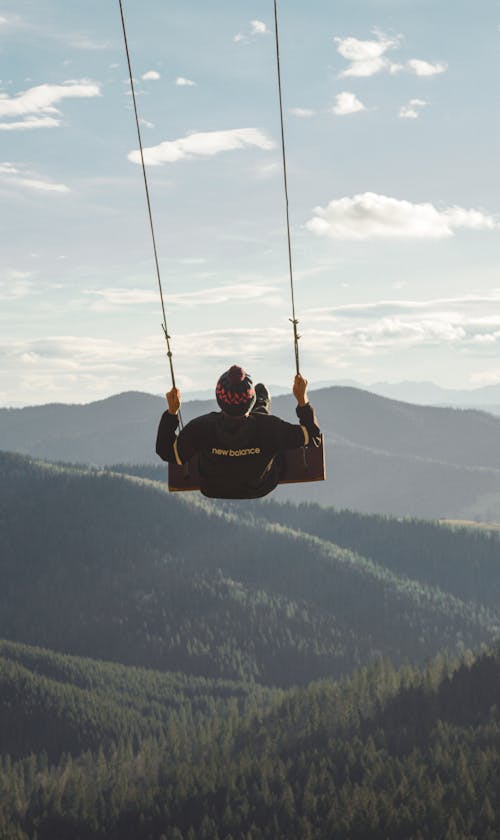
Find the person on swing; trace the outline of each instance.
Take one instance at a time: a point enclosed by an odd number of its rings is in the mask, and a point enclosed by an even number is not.
[[[173,387],[166,395],[169,409],[161,416],[156,443],[156,452],[162,460],[181,465],[197,454],[199,458],[200,492],[211,498],[248,499],[263,497],[276,488],[281,476],[284,450],[320,445],[320,431],[314,410],[307,398],[307,380],[297,373],[293,386],[293,393],[297,401],[296,411],[300,424],[288,423],[270,413],[270,394],[261,382],[254,387],[251,379],[240,366],[234,365],[218,379],[215,395],[220,410],[193,419],[176,435],[181,398],[179,389]]]

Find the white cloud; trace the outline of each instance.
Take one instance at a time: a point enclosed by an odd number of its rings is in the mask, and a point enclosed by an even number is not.
[[[24,186],[36,190],[61,193],[66,193],[70,191],[69,187],[63,184],[59,184],[35,179],[22,178],[17,182]]]
[[[470,352],[483,355],[491,346],[491,352],[495,352],[494,345],[500,341],[500,314],[488,315],[500,300],[500,289],[494,289],[486,293],[452,298],[442,298],[422,300],[381,300],[321,309],[312,309],[304,312],[302,322],[305,330],[312,334],[319,347],[330,344],[331,350],[342,352],[342,345],[347,347],[352,355],[372,355],[377,352],[448,343],[456,344]],[[322,322],[329,325],[328,330],[316,328]]]
[[[445,72],[447,69],[447,64],[443,62],[438,62],[433,64],[423,60],[416,59],[412,59],[407,62],[407,68],[418,76],[431,76]]]
[[[113,46],[111,42],[103,41],[97,41],[86,36],[75,36],[70,42],[70,46],[77,49],[92,51],[99,51],[109,49]]]
[[[347,115],[366,110],[365,105],[357,98],[355,94],[348,92],[342,92],[336,95],[336,103],[331,110],[337,115]]]
[[[277,297],[279,290],[275,286],[251,283],[240,283],[238,284],[208,288],[197,291],[166,295],[166,303],[177,308],[195,308],[199,306],[218,305],[238,300],[262,300],[274,304],[279,298]],[[105,288],[107,289],[89,290],[85,294],[98,297],[100,300],[92,307],[97,311],[108,311],[112,309],[143,304],[159,305],[158,291],[154,290],[115,288]]]
[[[471,382],[479,386],[494,385],[498,384],[500,381],[500,367],[487,372],[483,372],[475,373],[471,374],[470,379]]]
[[[148,304],[152,304],[156,305],[159,301],[158,292],[153,290],[117,288],[104,288],[96,290],[86,290],[84,294],[98,298],[98,301],[91,307],[96,311],[110,311],[127,306],[134,306]]]
[[[339,305],[332,307],[312,308],[306,311],[307,316],[320,320],[352,318],[356,319],[374,316],[386,317],[387,316],[417,314],[420,318],[422,312],[426,312],[425,317],[429,318],[431,312],[455,312],[454,317],[458,317],[456,313],[463,310],[468,311],[482,308],[486,312],[491,310],[491,305],[500,303],[500,287],[487,292],[450,297],[425,299],[421,300],[407,299],[385,299],[366,302]],[[495,323],[499,323],[500,313],[496,318]]]
[[[251,33],[255,35],[269,34],[269,30],[264,22],[257,20],[251,20],[250,25]]]
[[[196,84],[194,81],[184,77],[180,76],[176,78],[175,83],[178,86],[196,86]]]
[[[20,121],[6,122],[0,122],[0,131],[23,130],[28,130],[42,128],[50,128],[59,126],[62,122],[60,120],[52,117],[30,117]]]
[[[139,120],[140,124],[148,128],[152,128],[154,127],[154,123],[151,122],[142,117],[140,117]]]
[[[141,79],[146,81],[151,80],[158,80],[161,78],[160,73],[154,70],[150,70],[141,75]]]
[[[416,119],[420,116],[420,110],[430,104],[427,101],[419,99],[411,99],[408,103],[400,108],[399,115],[401,118],[405,118]]]
[[[496,220],[480,211],[454,206],[440,210],[430,203],[415,204],[410,202],[367,192],[353,197],[346,197],[332,201],[325,207],[314,207],[314,217],[306,223],[306,228],[313,233],[337,239],[350,239],[361,240],[383,238],[410,238],[419,239],[428,238],[439,239],[453,236],[456,229],[463,228],[478,230],[492,230],[500,227]]]
[[[40,178],[38,174],[25,169],[23,166],[16,166],[8,162],[5,162],[0,165],[0,181],[4,180],[8,183],[34,190],[40,191],[62,193],[66,193],[70,191],[66,185],[56,183]]]
[[[0,123],[0,130],[12,130],[15,125],[18,129],[53,127],[61,121],[55,116],[60,114],[55,105],[66,98],[88,98],[100,96],[100,88],[98,84],[84,80],[79,81],[69,81],[59,85],[44,84],[31,88],[24,92],[12,97],[6,94],[0,95],[0,119],[14,120],[14,122],[6,122]],[[27,117],[23,120],[15,120],[16,117]]]
[[[248,29],[243,32],[240,32],[233,36],[233,41],[236,43],[250,44],[255,38],[257,36],[269,34],[269,30],[264,22],[259,20],[251,20],[249,23]]]
[[[249,147],[254,147],[265,150],[269,150],[275,148],[275,143],[257,128],[242,128],[229,130],[194,133],[172,141],[165,141],[156,146],[144,148],[144,158],[146,163],[152,166],[176,162],[180,160],[196,157],[208,157],[224,152]],[[128,158],[132,163],[140,163],[140,154],[137,149],[129,153]]]
[[[276,328],[254,328],[243,327],[223,330],[208,330],[179,335],[175,337],[175,351],[177,356],[190,360],[193,356],[193,347],[197,347],[197,358],[217,360],[223,365],[227,363],[228,359],[243,358],[254,363],[256,359],[267,360],[269,355],[284,349],[288,350],[290,342],[290,334],[288,329],[280,327]]]
[[[431,63],[421,59],[410,59],[404,64],[390,61],[386,53],[392,50],[396,50],[401,47],[402,35],[389,36],[378,30],[374,30],[375,39],[369,40],[360,40],[351,36],[343,38],[335,37],[338,53],[349,62],[348,68],[340,72],[339,77],[371,77],[385,70],[393,75],[402,71],[406,70],[419,76],[432,76],[447,71],[447,64],[443,62]]]
[[[63,335],[64,336],[51,336],[44,338],[14,343],[1,348],[4,354],[10,345],[13,353],[22,353],[56,361],[64,365],[77,366],[79,360],[84,360],[95,365],[105,364],[116,365],[121,353],[123,359],[144,357],[147,353],[144,349],[137,346],[132,347],[126,342],[119,344],[109,339],[101,339],[92,337]]]
[[[0,16],[0,25],[3,25],[7,23],[7,18],[3,17],[5,16]]]
[[[394,67],[385,54],[389,51],[399,47],[401,36],[391,37],[379,31],[374,31],[377,40],[369,40],[363,41],[350,36],[345,38],[335,37],[339,54],[349,62],[349,66],[338,75],[341,77],[370,77],[384,70],[389,70]]]
[[[289,113],[300,118],[308,118],[313,117],[316,113],[316,111],[312,109],[306,108],[296,107],[292,107],[294,108],[289,108]]]

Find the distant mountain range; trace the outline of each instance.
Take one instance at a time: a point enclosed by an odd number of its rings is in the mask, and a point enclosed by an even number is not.
[[[435,405],[473,408],[487,410],[500,415],[500,383],[473,389],[458,389],[444,388],[429,381],[404,381],[397,383],[376,382],[368,385],[363,385],[352,383],[348,383],[385,397],[423,405]]]
[[[417,405],[427,405],[450,406],[456,408],[475,408],[495,414],[500,414],[500,382],[495,385],[487,385],[480,388],[444,388],[434,382],[427,381],[377,382],[363,383],[353,379],[326,379],[311,383],[310,388],[315,391],[336,386],[343,388],[355,388],[395,400],[399,400]],[[213,389],[207,389],[196,391],[190,391],[186,395],[187,400],[211,400],[213,396]],[[270,385],[269,390],[275,397],[290,393],[290,387],[285,385]]]
[[[311,400],[315,406],[326,441],[327,457],[327,482],[280,487],[275,498],[315,502],[371,513],[438,518],[500,520],[500,418],[481,411],[412,405],[349,387],[330,387],[311,392]],[[129,392],[85,405],[67,405],[57,404],[19,409],[0,409],[0,449],[29,454],[45,459],[100,466],[126,464],[157,466],[154,478],[166,477],[166,466],[157,459],[154,449],[157,424],[165,405],[165,399],[147,394]],[[187,402],[183,406],[184,422],[216,408],[215,400]],[[273,412],[296,423],[293,397],[279,396],[273,399]]]
[[[311,391],[335,386],[356,388],[389,398],[419,405],[429,405],[473,408],[489,411],[495,414],[500,414],[500,383],[472,389],[460,389],[446,388],[429,381],[403,381],[396,383],[380,381],[367,384],[352,380],[326,380],[311,382]],[[213,398],[213,389],[206,389],[197,391],[192,391],[186,396],[190,400],[209,400]],[[282,385],[269,385],[270,392],[277,397],[289,393],[290,388]]]

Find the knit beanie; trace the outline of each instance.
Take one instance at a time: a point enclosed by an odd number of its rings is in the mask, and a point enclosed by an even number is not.
[[[255,403],[256,397],[252,380],[240,366],[233,365],[230,369],[222,374],[217,383],[216,390],[216,396],[217,402],[222,411],[231,416],[242,416],[251,410]]]

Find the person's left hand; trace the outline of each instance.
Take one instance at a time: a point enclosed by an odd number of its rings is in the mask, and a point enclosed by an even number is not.
[[[178,414],[180,408],[181,402],[181,398],[180,389],[173,387],[166,395],[167,400],[168,404],[168,413],[174,415]]]

